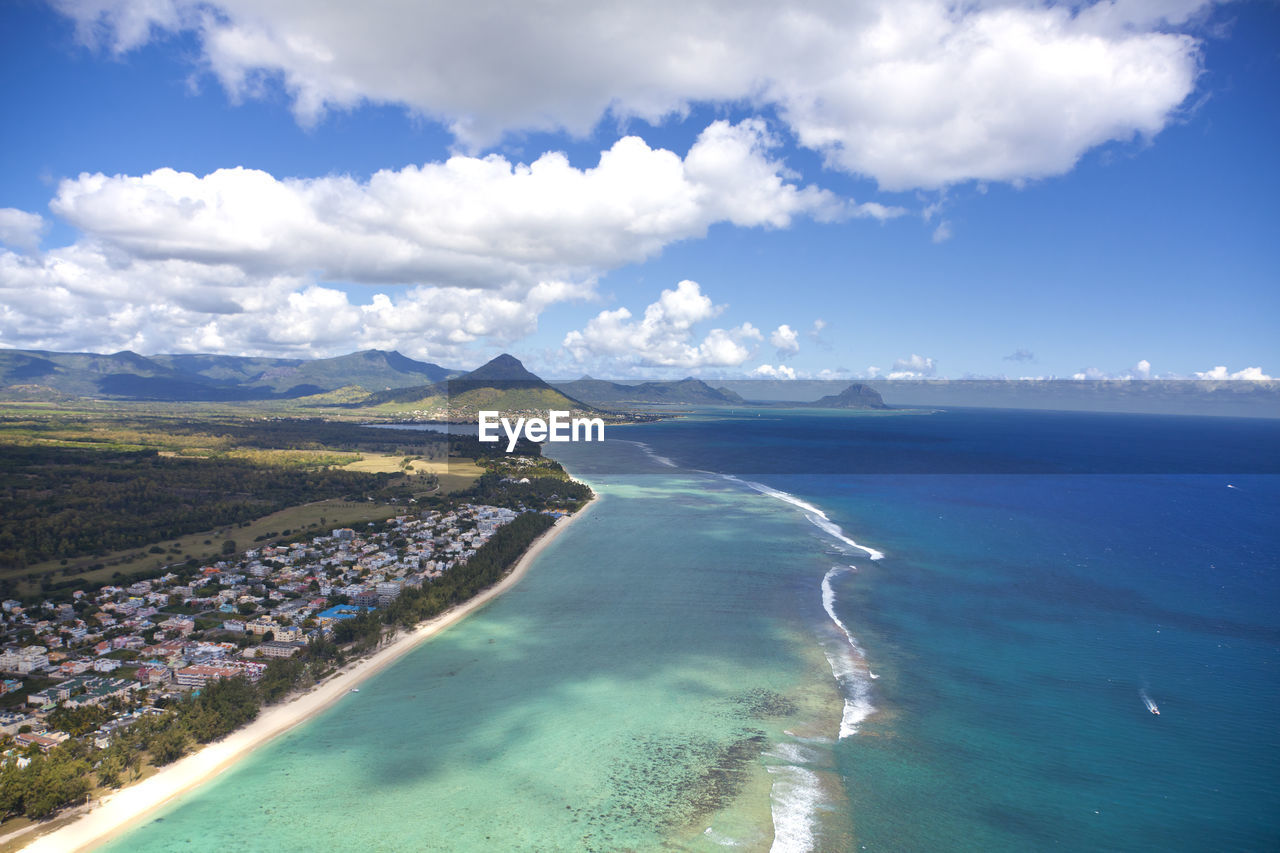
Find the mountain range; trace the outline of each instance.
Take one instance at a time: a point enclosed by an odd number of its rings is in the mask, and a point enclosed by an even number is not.
[[[304,406],[354,410],[371,414],[452,420],[471,419],[481,409],[519,412],[555,409],[582,412],[670,406],[756,406],[728,388],[715,388],[696,378],[626,384],[589,378],[550,384],[526,369],[518,359],[503,353],[470,373],[415,360],[393,351],[369,350],[324,359],[293,359],[195,354],[140,355],[131,351],[103,354],[0,349],[0,399],[61,400],[78,398],[175,402],[218,402],[292,400]],[[877,393],[866,385],[856,384],[808,405],[831,408],[885,408]]]
[[[157,401],[232,401],[288,399],[320,394],[353,385],[372,391],[435,383],[463,372],[415,360],[393,351],[367,350],[336,357],[319,359],[292,359],[189,354],[144,356],[128,351],[105,354],[0,349],[0,398],[47,399],[78,397]]]

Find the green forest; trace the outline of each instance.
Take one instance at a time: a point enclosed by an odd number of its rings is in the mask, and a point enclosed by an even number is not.
[[[0,569],[17,569],[50,559],[95,554],[141,546],[188,533],[246,521],[297,503],[377,489],[393,476],[329,470],[309,471],[269,467],[234,459],[204,459],[160,456],[155,450],[119,451],[31,446],[19,447],[0,445]]]
[[[124,413],[112,415],[61,412],[0,416],[0,573],[20,571],[48,561],[104,555],[126,549],[143,548],[187,534],[244,523],[282,509],[328,498],[345,498],[408,501],[416,489],[403,475],[338,470],[332,466],[356,460],[359,453],[383,453],[430,459],[492,457],[498,450],[471,437],[408,429],[376,429],[356,424],[285,418],[178,417]],[[527,456],[538,457],[539,446],[525,442],[518,449]]]

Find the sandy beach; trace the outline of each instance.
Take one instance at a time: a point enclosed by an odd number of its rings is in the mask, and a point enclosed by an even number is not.
[[[34,839],[22,849],[34,853],[62,853],[89,850],[145,818],[167,802],[216,776],[253,750],[304,721],[348,695],[351,689],[444,629],[511,589],[524,575],[542,550],[589,508],[590,504],[574,515],[560,519],[531,545],[512,569],[499,583],[452,609],[407,632],[402,632],[371,656],[344,667],[312,690],[279,705],[266,708],[252,723],[178,761],[141,782],[109,794],[72,822]]]

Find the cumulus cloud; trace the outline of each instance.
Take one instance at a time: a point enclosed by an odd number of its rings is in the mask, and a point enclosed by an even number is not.
[[[777,349],[778,358],[787,358],[799,352],[799,333],[786,324],[782,324],[772,332],[769,339],[771,344]]]
[[[530,164],[514,164],[496,154],[481,158],[455,156],[444,162],[379,171],[365,183],[343,176],[282,180],[262,171],[234,167],[201,176],[165,168],[140,176],[86,174],[61,182],[50,208],[92,238],[135,257],[233,265],[259,273],[315,272],[321,279],[381,283],[425,283],[475,287],[530,286],[548,279],[578,279],[655,255],[672,242],[701,236],[718,221],[741,226],[787,227],[796,215],[837,216],[842,207],[831,194],[813,187],[800,188],[782,178],[783,165],[767,156],[774,143],[762,121],[748,120],[735,125],[719,120],[705,129],[683,159],[671,151],[651,148],[638,137],[624,137],[602,154],[595,168],[577,169],[561,153],[546,153]]]
[[[1231,373],[1226,366],[1218,365],[1207,371],[1195,373],[1196,378],[1204,380],[1234,380],[1269,381],[1274,378],[1263,372],[1261,367],[1248,367]]]
[[[609,270],[653,256],[674,242],[701,237],[713,223],[784,228],[798,216],[830,218],[847,212],[827,191],[795,185],[768,152],[775,143],[762,120],[737,123],[715,122],[703,131],[684,158],[627,136],[602,153],[596,166],[576,169],[562,154],[546,154],[526,165],[501,158],[455,156],[444,162],[380,171],[364,182],[343,176],[285,179],[252,169],[224,169],[202,176],[162,168],[141,176],[84,174],[59,184],[50,209],[83,232],[77,243],[40,254],[5,251],[0,256],[0,341],[9,346],[190,351],[220,342],[220,351],[333,353],[360,344],[397,347],[413,354],[455,353],[472,341],[508,342],[535,329],[539,313],[552,304],[591,296],[597,279]],[[32,245],[44,223],[40,217],[15,210],[0,218],[6,242]],[[727,363],[738,357],[738,339],[713,337],[702,343],[708,362]],[[329,281],[405,292],[351,299]]]
[[[41,238],[47,227],[45,220],[38,214],[32,213],[14,208],[0,208],[0,244],[28,251],[34,251],[38,248]]]
[[[924,357],[913,353],[909,358],[896,360],[887,376],[890,379],[910,379],[931,377],[936,374],[936,364],[934,359],[930,357]],[[879,373],[878,368],[871,368],[876,371],[870,375],[874,376]]]
[[[254,276],[232,265],[211,266],[186,261],[127,259],[81,245],[51,251],[36,259],[9,252],[0,253],[0,341],[9,346],[104,351],[127,349],[144,352],[220,352],[242,354],[320,356],[366,348],[398,349],[413,357],[450,361],[466,358],[474,342],[508,343],[534,331],[539,314],[551,303],[588,296],[589,285],[546,283],[507,293],[474,288],[418,286],[393,296],[375,291],[366,299],[353,300],[344,290],[318,284],[304,276]]]
[[[1108,372],[1095,367],[1089,367],[1077,372],[1072,375],[1072,379],[1079,380],[1146,380],[1158,377],[1153,377],[1151,363],[1146,359],[1141,359],[1131,368],[1118,372]],[[1163,378],[1176,378],[1171,375],[1167,375]]]
[[[880,0],[833,4],[711,0],[694,6],[673,0],[634,4],[532,2],[505,6],[499,16],[485,4],[383,0],[373,5],[334,0],[148,0],[53,0],[75,22],[84,40],[125,52],[167,32],[191,31],[200,47],[200,62],[236,100],[284,89],[300,122],[313,125],[330,112],[369,103],[394,104],[445,123],[464,146],[480,150],[514,130],[565,130],[583,136],[605,116],[656,121],[685,114],[692,103],[747,103],[775,110],[802,145],[822,153],[830,166],[876,179],[885,189],[934,188],[969,180],[1013,182],[1064,173],[1095,145],[1159,133],[1192,91],[1199,71],[1198,43],[1176,29],[1207,3],[1189,0],[1158,4],[1132,0],[1056,5],[1030,0],[958,4],[944,0]]]
[[[763,334],[748,322],[730,329],[712,328],[698,343],[693,329],[694,325],[713,318],[723,311],[723,306],[715,306],[697,282],[686,280],[678,283],[675,289],[662,291],[658,300],[647,307],[641,319],[636,320],[626,307],[601,312],[582,329],[569,332],[563,340],[563,346],[578,362],[605,357],[626,365],[691,368],[739,366],[754,354],[753,342],[762,340]]]
[[[784,365],[780,365],[776,367],[768,364],[762,364],[752,370],[749,375],[761,378],[782,379],[795,379],[797,375],[795,369]]]

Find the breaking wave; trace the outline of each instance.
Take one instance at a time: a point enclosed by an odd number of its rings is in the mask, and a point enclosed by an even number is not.
[[[866,662],[865,654],[850,631],[837,614],[834,607],[836,596],[832,583],[833,578],[839,574],[852,571],[853,567],[833,567],[824,576],[822,583],[822,599],[825,610],[845,641],[839,644],[831,643],[824,644],[824,651],[844,698],[844,705],[838,738],[843,739],[857,733],[861,723],[876,710],[870,700],[872,675]]]
[[[620,439],[618,441],[635,445],[640,448],[645,455],[662,465],[668,467],[675,468],[679,467],[675,462],[668,457],[659,454],[647,443],[640,441]]]
[[[756,491],[794,506],[803,511],[809,521],[832,537],[850,547],[864,552],[871,560],[881,560],[885,556],[883,552],[868,546],[862,545],[846,535],[841,527],[835,523],[819,508],[790,494],[761,483],[742,479],[730,474],[720,474],[719,476],[727,480],[744,485]]]

